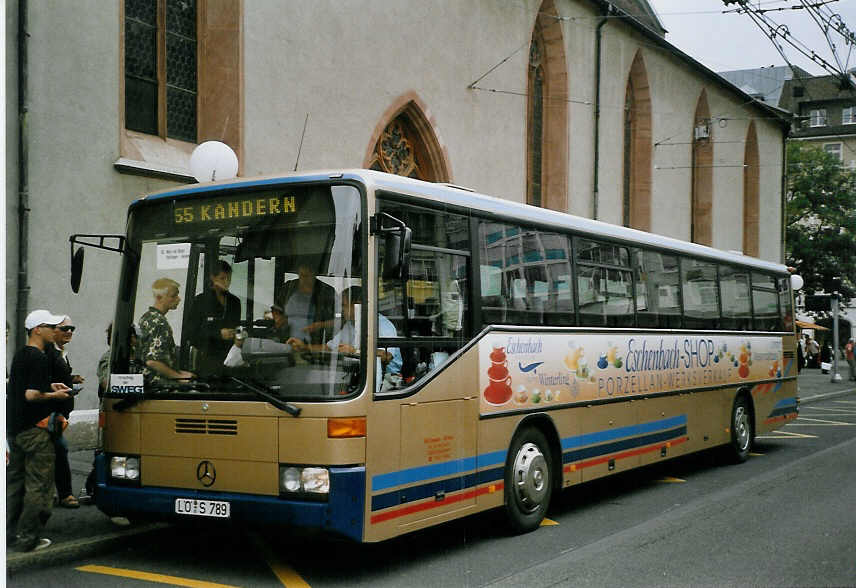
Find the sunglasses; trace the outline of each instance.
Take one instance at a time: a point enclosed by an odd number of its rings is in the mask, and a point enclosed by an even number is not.
[[[76,328],[75,326],[63,326],[59,327],[55,327],[64,332],[74,332]]]

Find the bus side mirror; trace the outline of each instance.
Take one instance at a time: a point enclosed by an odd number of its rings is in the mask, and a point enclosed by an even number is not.
[[[82,274],[84,259],[84,251],[83,247],[79,247],[77,250],[72,252],[71,259],[71,271],[70,282],[71,288],[74,293],[78,293],[79,291]]]
[[[409,266],[412,235],[412,230],[405,226],[398,228],[385,233],[385,242],[384,267],[382,279],[389,280],[406,278]]]

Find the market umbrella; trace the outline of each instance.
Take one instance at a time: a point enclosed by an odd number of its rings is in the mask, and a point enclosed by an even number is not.
[[[810,329],[821,330],[825,331],[830,329],[813,323],[798,320],[794,322],[798,328],[803,329]]]

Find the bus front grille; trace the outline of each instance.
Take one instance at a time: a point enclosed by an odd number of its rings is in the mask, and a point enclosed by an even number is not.
[[[208,419],[186,418],[176,418],[175,423],[175,432],[182,434],[198,434],[221,435],[237,435],[238,431],[238,425],[237,420],[227,419]]]

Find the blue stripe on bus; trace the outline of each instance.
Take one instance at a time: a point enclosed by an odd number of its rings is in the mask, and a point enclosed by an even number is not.
[[[499,464],[504,464],[507,451],[501,450],[455,460],[430,465],[420,466],[379,475],[372,477],[372,492],[434,478],[444,477]]]
[[[797,412],[797,406],[798,406],[796,397],[791,397],[779,401],[767,417],[769,418]]]
[[[562,458],[563,463],[568,463],[615,453],[629,449],[636,448],[661,442],[676,438],[685,436],[687,432],[686,426],[682,426],[676,428],[638,437],[634,437],[611,443],[589,447],[573,451],[564,452]]]
[[[575,436],[562,439],[561,444],[563,451],[579,447],[596,444],[636,435],[640,435],[674,428],[681,425],[686,425],[687,421],[686,415],[681,415],[651,422],[628,426]]]
[[[502,479],[504,475],[504,466],[468,474],[463,476],[444,479],[420,485],[401,489],[378,495],[372,497],[371,511],[376,511],[435,496],[439,492],[450,493],[474,487],[483,484],[497,481]]]

